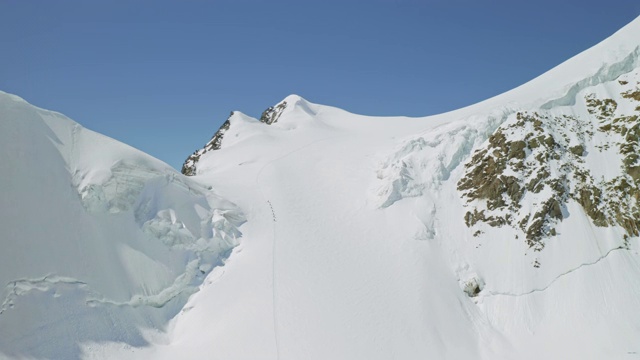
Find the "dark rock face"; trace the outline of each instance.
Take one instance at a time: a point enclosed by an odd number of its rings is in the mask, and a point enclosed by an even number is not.
[[[209,151],[216,150],[220,149],[224,135],[230,126],[230,122],[228,118],[221,126],[208,143],[201,149],[196,151],[186,159],[184,163],[181,171],[183,175],[190,176],[196,175],[196,165],[200,158],[203,154]],[[233,111],[229,117],[233,116]]]
[[[529,246],[539,250],[543,248],[542,238],[554,232],[553,225],[557,220],[562,220],[562,202],[566,201],[567,194],[563,185],[564,176],[554,179],[549,176],[557,168],[576,160],[575,155],[559,143],[552,131],[544,125],[550,121],[557,122],[561,126],[573,120],[567,117],[551,118],[546,114],[532,113],[518,113],[513,121],[508,121],[491,136],[486,147],[477,151],[466,165],[466,173],[458,183],[458,190],[463,192],[462,196],[468,203],[478,199],[484,203],[484,210],[477,206],[467,213],[465,219],[467,226],[471,227],[479,223],[484,223],[493,227],[510,226],[522,230]],[[536,211],[529,213],[522,207],[523,199],[526,193],[536,194],[539,199]],[[550,191],[542,191],[548,187]]]
[[[621,88],[619,101],[631,101],[622,108],[614,99],[597,97],[594,93],[587,95],[583,101],[589,115],[581,117],[574,115],[555,115],[559,111],[521,112],[508,120],[492,135],[484,146],[476,151],[465,167],[465,173],[458,183],[458,188],[469,209],[465,216],[466,226],[475,228],[475,234],[483,233],[483,226],[497,227],[510,226],[522,233],[528,245],[538,252],[544,248],[544,239],[558,235],[555,226],[564,219],[568,202],[573,201],[580,205],[596,226],[619,226],[626,230],[628,236],[638,236],[640,232],[640,107],[632,103],[640,101],[640,89],[634,88],[626,81],[617,81]],[[620,172],[618,176],[597,179],[585,160],[590,152],[603,152],[611,150],[620,157]],[[620,108],[629,109],[635,107],[635,111],[623,113]]]
[[[260,121],[266,124],[270,125],[277,122],[282,113],[287,106],[287,102],[284,101],[274,106],[270,107],[263,112],[260,118]]]

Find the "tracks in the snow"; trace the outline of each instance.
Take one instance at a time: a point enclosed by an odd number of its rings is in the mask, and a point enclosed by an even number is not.
[[[280,349],[278,333],[277,302],[277,273],[276,269],[277,251],[277,236],[276,227],[277,219],[275,210],[270,198],[265,193],[260,184],[260,179],[263,172],[267,167],[283,159],[318,143],[344,136],[333,136],[314,141],[299,148],[293,150],[281,156],[266,163],[258,172],[255,179],[256,186],[260,194],[269,207],[272,215],[273,228],[272,235],[273,240],[272,243],[272,292],[273,296],[272,300],[272,304],[274,339],[276,355],[276,359],[280,359]]]

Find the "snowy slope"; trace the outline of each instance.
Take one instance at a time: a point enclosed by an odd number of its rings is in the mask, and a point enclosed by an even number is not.
[[[207,145],[186,159],[183,178],[154,159],[83,129],[59,115],[37,109],[3,94],[2,114],[3,153],[21,155],[3,160],[13,174],[1,178],[12,191],[3,193],[2,212],[11,212],[12,220],[3,223],[11,250],[0,263],[8,283],[6,308],[0,316],[1,350],[8,356],[144,359],[542,359],[630,359],[640,355],[640,260],[639,254],[640,201],[640,17],[605,41],[519,88],[467,108],[426,118],[360,116],[291,95],[256,119],[235,111]],[[52,315],[21,322],[27,315],[43,311],[45,305],[54,312],[70,311],[74,316],[63,321]],[[225,265],[207,271],[233,246]],[[81,328],[82,334],[54,336]],[[71,352],[55,343],[77,345]],[[179,295],[169,301],[162,291]],[[192,270],[202,263],[204,274]],[[40,228],[26,226],[36,219]]]
[[[364,117],[313,104],[293,95],[283,101],[287,106],[275,123],[268,125],[235,112],[217,150],[205,152],[194,165],[198,181],[213,185],[248,212],[247,237],[226,273],[191,299],[189,312],[175,318],[174,335],[180,339],[154,351],[169,358],[185,352],[196,358],[199,350],[208,349],[219,358],[527,358],[625,358],[638,350],[639,302],[637,234],[627,232],[612,212],[608,226],[597,226],[578,196],[581,173],[606,181],[625,175],[620,147],[625,137],[598,130],[603,122],[638,115],[637,102],[630,96],[640,80],[638,57],[640,21],[636,20],[611,38],[518,89],[473,106],[442,115],[420,119]],[[486,208],[487,198],[470,198],[458,183],[473,176],[473,156],[490,147],[497,133],[507,134],[510,141],[552,136],[555,145],[547,150],[526,142],[524,172],[512,161],[503,173],[518,179],[522,192],[513,208],[496,209],[512,216],[516,225],[489,226],[485,221],[467,227],[465,213]],[[532,219],[523,230],[517,224],[524,216],[537,214],[555,196],[560,201],[561,221],[543,212],[543,235],[530,243],[526,231],[535,228]],[[616,112],[603,121],[588,101],[593,93],[600,102],[610,98],[618,104]],[[550,171],[542,190],[526,191],[526,185],[544,170]],[[553,192],[550,180],[567,177],[561,192]],[[229,311],[219,293],[239,304],[237,312]],[[532,120],[520,125],[519,116],[538,114],[542,125]],[[542,164],[536,161],[537,154],[561,157]],[[225,327],[200,322],[204,319],[215,319]],[[570,151],[578,144],[584,148],[579,156]],[[241,313],[250,309],[261,316],[247,317]],[[509,143],[504,156],[518,147]],[[485,178],[496,179],[503,174],[489,173]],[[196,334],[206,327],[209,337]],[[592,189],[605,186],[594,181]],[[638,123],[632,118],[627,128]],[[221,306],[206,306],[213,301]],[[508,197],[507,189],[499,195]]]
[[[39,109],[12,95],[0,92],[0,145],[3,173],[0,179],[0,221],[2,248],[0,255],[0,354],[11,357],[71,359],[80,357],[82,342],[117,341],[136,346],[147,344],[143,332],[162,328],[181,308],[209,271],[225,257],[229,249],[236,245],[240,233],[237,228],[243,221],[243,215],[235,205],[177,173],[167,165],[130,147],[88,130],[60,114]]]

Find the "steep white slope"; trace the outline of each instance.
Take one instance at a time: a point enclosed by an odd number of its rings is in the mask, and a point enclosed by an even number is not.
[[[207,273],[225,257],[228,250],[236,245],[243,216],[237,207],[214,193],[177,173],[167,165],[130,147],[88,130],[60,114],[35,108],[16,96],[0,92],[0,163],[3,169],[0,179],[0,216],[1,240],[0,263],[0,357],[73,359],[82,356],[80,346],[84,342],[116,341],[136,346],[147,344],[143,332],[163,328],[168,320],[176,314]]]
[[[284,100],[285,108],[269,126],[238,113],[232,115],[217,148],[199,152],[191,164],[196,181],[213,186],[247,212],[246,237],[224,269],[211,277],[175,319],[165,344],[128,353],[131,357],[186,358],[242,359],[465,358],[507,359],[626,358],[640,352],[637,340],[640,336],[638,236],[610,210],[606,224],[598,222],[598,213],[606,204],[591,205],[580,198],[580,191],[605,185],[580,179],[581,173],[606,180],[629,176],[621,148],[626,139],[599,128],[622,117],[628,132],[636,126],[638,112],[632,94],[640,82],[638,55],[640,20],[636,20],[609,39],[517,89],[474,106],[441,115],[421,119],[364,117],[308,102],[294,95]],[[466,179],[474,179],[475,168],[486,174],[471,182],[475,187],[507,175],[515,179],[499,189],[494,205],[492,196],[460,185]],[[608,98],[619,104],[615,113],[605,116],[597,113]],[[498,172],[486,163],[486,156],[504,157],[506,165]],[[634,203],[624,186],[615,195],[632,208]],[[485,209],[485,218],[470,224],[467,213]],[[519,220],[490,225],[489,215]],[[540,173],[545,181],[529,190],[525,188]],[[545,205],[556,198],[560,216]],[[589,106],[591,93],[602,103]],[[563,178],[562,187],[553,187],[553,180]],[[532,141],[541,135],[542,146]],[[539,212],[542,225],[534,223]]]

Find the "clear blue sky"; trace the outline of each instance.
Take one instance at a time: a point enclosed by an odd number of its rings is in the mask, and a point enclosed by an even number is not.
[[[0,90],[13,93],[40,107],[60,111],[89,128],[139,148],[179,168],[188,155],[205,144],[233,109],[258,117],[262,110],[294,92],[313,102],[336,106],[360,114],[424,116],[451,110],[483,100],[524,83],[605,38],[640,15],[640,1],[548,0],[526,1],[491,0],[283,1],[116,1],[36,1],[0,0]]]

